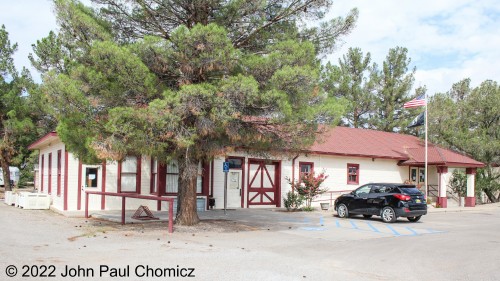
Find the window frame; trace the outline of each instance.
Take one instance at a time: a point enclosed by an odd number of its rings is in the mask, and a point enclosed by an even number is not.
[[[122,164],[123,160],[118,163],[118,177],[117,189],[118,193],[123,193],[140,194],[141,180],[141,156],[129,155],[126,157],[135,157],[136,159],[136,171],[135,173],[131,172],[123,172],[122,169]],[[136,182],[135,191],[122,191],[122,175],[125,175],[123,174],[128,175],[135,174],[136,176]]]
[[[299,175],[305,174],[308,172],[302,172],[302,166],[310,165],[311,166],[309,174],[310,173],[314,173],[314,162],[307,162],[299,161]]]
[[[359,183],[360,173],[360,166],[359,164],[351,163],[347,163],[347,184],[356,185],[360,184]],[[350,172],[350,168],[356,168],[356,172],[355,174],[351,174]],[[355,175],[356,177],[356,181],[351,181],[350,178],[351,175]]]

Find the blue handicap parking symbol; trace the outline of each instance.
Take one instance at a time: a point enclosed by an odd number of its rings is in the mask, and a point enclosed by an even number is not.
[[[229,162],[223,162],[223,172],[225,172],[225,173],[229,172]]]

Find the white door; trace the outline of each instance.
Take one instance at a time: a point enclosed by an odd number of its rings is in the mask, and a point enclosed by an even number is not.
[[[242,183],[242,171],[240,170],[231,170],[228,172],[227,195],[227,207],[230,208],[241,208]]]

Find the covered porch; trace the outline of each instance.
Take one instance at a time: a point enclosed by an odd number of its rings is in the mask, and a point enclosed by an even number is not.
[[[464,155],[445,149],[430,144],[428,148],[427,171],[427,178],[425,174],[425,147],[411,148],[407,148],[406,151],[410,159],[405,161],[401,161],[398,165],[409,166],[409,176],[410,182],[419,186],[422,191],[426,191],[426,197],[435,200],[436,204],[441,208],[448,208],[448,199],[459,197],[447,187],[452,176],[453,171],[457,169],[465,170],[467,180],[467,184],[465,202],[465,207],[475,207],[476,203],[475,192],[475,177],[477,169],[484,166],[484,164]],[[424,188],[425,182],[427,182],[426,188]]]

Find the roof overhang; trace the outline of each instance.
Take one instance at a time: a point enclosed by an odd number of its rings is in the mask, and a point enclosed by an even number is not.
[[[483,163],[471,163],[451,162],[428,162],[428,165],[435,166],[444,166],[448,167],[465,168],[481,168],[485,166],[485,164]],[[425,162],[414,162],[402,161],[397,165],[402,166],[412,166],[423,167],[425,166]]]
[[[54,142],[59,141],[59,138],[56,132],[50,132],[36,141],[34,142],[30,145],[28,147],[29,150],[36,150],[46,146]]]
[[[329,152],[321,151],[309,150],[305,150],[301,153],[320,155],[326,155],[337,156],[350,157],[369,158],[380,159],[384,159],[397,160],[404,161],[408,160],[408,157],[396,157],[380,155],[361,154],[349,153],[341,153]]]

